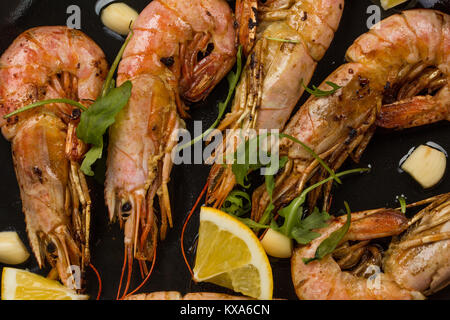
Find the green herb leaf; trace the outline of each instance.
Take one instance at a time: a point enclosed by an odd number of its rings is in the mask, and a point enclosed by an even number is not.
[[[299,224],[299,225],[293,228],[291,234],[294,239],[300,244],[307,244],[316,238],[320,237],[320,233],[315,232],[311,230],[323,228],[328,226],[327,222],[329,221],[331,217],[328,213],[324,211],[320,211],[317,207],[315,207],[312,214],[303,219]]]
[[[107,95],[99,99],[93,104],[90,107],[87,111],[83,112],[80,118],[80,122],[77,128],[77,137],[86,143],[99,147],[103,145],[103,136],[108,128],[115,122],[115,118],[118,113],[128,102],[131,95],[132,85],[131,81],[125,81],[120,87],[111,89]]]
[[[237,219],[253,230],[266,229],[270,227],[269,225],[258,223],[253,220],[249,218],[243,218],[237,217]]]
[[[207,136],[216,128],[223,116],[229,103],[234,95],[235,90],[240,78],[242,71],[242,46],[239,46],[237,57],[237,63],[236,72],[230,71],[227,76],[227,80],[229,85],[229,89],[227,97],[225,101],[218,104],[218,114],[217,118],[213,124],[204,132],[189,142],[186,143],[179,147],[178,147],[177,151],[180,151],[202,140]]]
[[[248,179],[248,175],[251,171],[256,170],[262,167],[262,164],[258,163],[250,163],[250,155],[258,154],[259,136],[245,141],[239,145],[236,151],[233,155],[234,159],[233,163],[231,167],[236,179],[236,182],[240,185],[245,188],[249,188],[250,184],[247,183]],[[238,155],[243,156],[245,159],[238,159]]]
[[[276,230],[281,233],[290,238],[293,238],[292,231],[294,227],[298,227],[301,223],[301,219],[303,215],[303,210],[302,206],[305,201],[302,197],[298,197],[292,201],[289,205],[278,211],[279,216],[284,217],[284,224]]]
[[[279,163],[278,168],[273,167],[273,169],[271,164],[265,174],[265,183],[266,189],[269,195],[270,200],[268,205],[265,210],[259,222],[260,223],[265,224],[272,220],[273,216],[272,212],[275,208],[273,201],[273,192],[275,188],[275,180],[274,176],[279,170],[285,166],[289,159],[286,156],[279,159]]]
[[[312,214],[304,219],[302,219],[303,215],[304,215],[302,207],[306,201],[307,194],[316,188],[334,179],[331,176],[307,188],[302,192],[300,196],[294,199],[289,205],[278,211],[279,215],[284,218],[283,226],[279,227],[275,224],[271,224],[276,227],[276,230],[290,238],[294,238],[301,244],[306,244],[317,237],[317,233],[311,230],[324,227],[324,223],[328,220],[329,216],[327,212],[317,212],[318,208],[315,208]],[[369,171],[368,167],[367,168],[354,169],[341,172],[336,175],[338,177],[354,173],[359,173]],[[306,243],[307,238],[312,239]]]
[[[250,212],[251,208],[251,201],[250,196],[246,192],[238,190],[233,190],[226,199],[221,209],[223,211],[234,216],[239,217],[244,215]]]
[[[351,211],[346,201],[345,205],[347,212],[347,219],[345,224],[339,229],[335,231],[326,239],[321,243],[317,249],[313,258],[304,258],[303,261],[306,265],[307,264],[315,260],[319,260],[329,254],[333,252],[347,233],[350,227],[351,221]]]
[[[121,59],[126,48],[130,40],[131,40],[133,36],[133,32],[131,29],[127,38],[118,53],[108,73],[103,86],[102,91],[102,97],[106,96],[106,95],[111,89],[115,87],[115,81],[113,78],[115,72]]]
[[[401,207],[401,212],[405,214],[406,212],[406,200],[404,196],[400,196],[398,197],[397,198],[397,199]]]
[[[103,146],[103,142],[100,146],[92,146],[87,153],[86,153],[80,169],[81,169],[83,173],[89,176],[94,176],[94,172],[92,171],[91,167],[96,161],[102,157]]]
[[[304,83],[302,78],[302,82],[301,83],[302,85],[308,93],[317,97],[323,97],[328,96],[333,94],[342,87],[332,82],[328,81],[324,82],[328,85],[333,88],[332,90],[328,91],[324,91],[318,88],[314,85],[313,84],[313,89],[308,88]]]

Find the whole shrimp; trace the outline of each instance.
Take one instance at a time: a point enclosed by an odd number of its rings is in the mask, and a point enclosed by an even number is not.
[[[172,219],[168,185],[172,163],[172,150],[176,143],[177,130],[185,125],[178,115],[185,115],[185,108],[181,98],[190,101],[197,101],[205,97],[231,68],[235,62],[236,42],[232,12],[225,0],[196,0],[192,1],[170,0],[153,0],[141,13],[133,26],[133,35],[125,51],[119,66],[117,81],[119,85],[129,79],[133,85],[131,98],[128,104],[118,115],[115,123],[111,128],[105,188],[105,197],[111,221],[117,217],[124,228],[125,256],[128,261],[129,277],[131,273],[133,257],[139,260],[141,268],[146,268],[145,261],[152,260],[158,237],[164,240],[168,225],[172,226]],[[157,195],[159,200],[159,220],[156,214],[155,201]]]
[[[433,198],[427,201],[432,200],[431,204],[413,217],[408,223],[409,227],[406,233],[399,239],[392,242],[384,258],[383,265],[385,272],[391,274],[397,283],[408,290],[416,290],[428,295],[432,294],[442,289],[450,283],[450,194],[445,194]]]
[[[231,109],[218,127],[222,132],[227,129],[238,130],[283,129],[294,108],[304,91],[303,85],[308,84],[318,63],[322,58],[332,41],[339,24],[344,4],[344,0],[315,0],[299,1],[271,0],[260,3],[255,0],[243,0],[236,3],[236,16],[240,25],[239,38],[249,56],[238,86]],[[230,166],[225,167],[218,163],[212,167],[208,180],[208,202],[219,208],[235,185],[235,179]],[[224,140],[222,149],[233,152]],[[220,147],[216,155],[223,153]],[[227,141],[231,141],[235,138],[227,137]]]
[[[325,300],[370,299],[384,300],[401,299],[424,299],[424,295],[429,295],[446,286],[450,280],[449,260],[450,256],[450,243],[448,229],[449,224],[450,194],[445,194],[410,205],[409,207],[432,203],[408,221],[400,211],[389,209],[378,209],[352,214],[350,230],[341,242],[345,243],[349,240],[361,242],[351,245],[342,246],[322,259],[305,264],[303,258],[313,257],[319,244],[333,232],[342,227],[346,220],[344,216],[336,218],[325,228],[317,231],[322,235],[306,246],[300,246],[295,250],[291,262],[292,277],[297,296],[301,299]],[[407,230],[401,238],[392,242],[387,252],[383,256],[377,247],[368,245],[370,239],[401,234],[406,228]],[[370,251],[371,258],[366,258],[360,263],[360,258]],[[351,267],[352,271],[342,271]],[[384,273],[379,272],[383,269]]]
[[[407,127],[423,125],[441,120],[450,120],[449,78],[450,74],[450,17],[438,11],[423,9],[416,9],[394,15],[382,21],[357,39],[347,52],[346,57],[349,62],[341,66],[326,79],[343,87],[332,94],[324,97],[312,96],[293,117],[285,128],[284,132],[307,144],[317,154],[328,163],[331,169],[337,170],[350,154],[357,161],[367,146],[377,126],[400,129]],[[276,187],[273,194],[273,200],[276,207],[281,207],[300,194],[308,182],[314,183],[323,179],[327,173],[312,156],[302,146],[284,138],[280,143],[280,155],[287,155],[290,160],[276,180]],[[253,193],[252,219],[259,220],[269,202],[269,197],[263,185]],[[326,209],[332,184],[330,181],[322,191],[319,187],[308,199],[312,207],[322,192]],[[319,88],[325,91],[327,85],[323,84]]]
[[[29,240],[39,266],[43,267],[45,259],[58,271],[61,282],[70,287],[80,289],[79,284],[72,274],[74,267],[79,267],[82,272],[89,263],[89,234],[91,202],[86,181],[79,164],[87,147],[75,136],[80,110],[64,103],[54,103],[20,113],[5,120],[3,116],[37,101],[60,98],[68,98],[79,102],[87,107],[95,100],[100,93],[107,71],[107,63],[101,49],[88,37],[79,31],[60,26],[34,28],[20,34],[0,58],[0,124],[3,134],[12,144],[12,152],[16,175],[18,180]]]

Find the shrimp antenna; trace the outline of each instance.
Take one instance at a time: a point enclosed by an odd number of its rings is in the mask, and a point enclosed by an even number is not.
[[[147,275],[145,279],[143,281],[138,287],[128,294],[126,295],[124,294],[120,300],[121,300],[134,294],[144,286],[145,284],[149,279],[153,271],[155,265],[156,255],[156,247],[155,245],[154,250],[152,264],[150,270]],[[146,270],[146,265],[143,261],[145,268]]]
[[[98,284],[99,288],[98,289],[98,293],[96,299],[96,300],[100,300],[100,298],[102,291],[102,280],[100,275],[97,269],[96,269],[92,263],[89,264],[89,265],[92,270],[93,270],[96,275],[98,280]]]
[[[193,279],[194,275],[193,272],[191,268],[187,259],[184,247],[184,236],[185,230],[190,219],[192,215],[195,211],[200,201],[203,197],[208,187],[209,182],[207,182],[196,201],[194,205],[184,223],[181,235],[181,249],[184,261]]]
[[[121,275],[120,279],[119,286],[116,298],[116,300],[119,300],[121,288],[123,279],[126,266],[127,260],[127,250],[125,246],[124,259],[124,260],[122,268]]]
[[[128,250],[126,250],[128,263],[128,269],[127,280],[126,284],[122,298],[126,296],[130,285],[133,268],[133,254],[131,248],[128,248]]]

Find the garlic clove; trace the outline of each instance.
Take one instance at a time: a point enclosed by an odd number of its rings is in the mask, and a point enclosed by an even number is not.
[[[124,35],[128,34],[133,23],[138,17],[138,13],[132,8],[123,2],[111,4],[102,10],[101,17],[101,21],[106,27],[119,34]]]
[[[416,148],[401,166],[401,169],[410,174],[417,182],[421,184],[423,188],[430,188],[437,184],[444,176],[446,169],[446,157],[444,153],[431,147],[425,145],[421,145]]]
[[[399,5],[407,1],[408,0],[381,0],[381,5],[385,11]]]
[[[25,246],[18,236],[17,232],[11,232],[0,232],[0,263],[12,265],[20,264],[26,261],[30,256]]]
[[[293,243],[291,239],[284,235],[270,228],[269,228],[265,234],[261,242],[267,254],[273,257],[282,258],[287,258],[291,257],[293,248]]]

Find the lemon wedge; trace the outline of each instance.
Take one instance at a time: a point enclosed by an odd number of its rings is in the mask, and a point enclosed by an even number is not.
[[[226,213],[219,210],[207,207],[202,207],[200,214],[199,238],[194,270],[194,280],[210,282],[233,290],[253,298],[266,300],[272,299],[273,287],[273,281],[272,270],[267,256],[264,249],[256,235],[243,223]]]
[[[86,295],[79,295],[74,291],[63,286],[57,281],[51,280],[27,271],[19,269],[5,267],[2,272],[1,295],[2,300],[86,300],[90,297]]]
[[[381,5],[385,11],[392,8],[409,0],[381,0]]]

